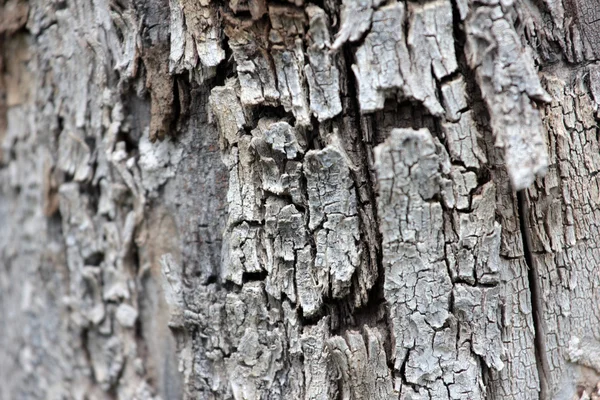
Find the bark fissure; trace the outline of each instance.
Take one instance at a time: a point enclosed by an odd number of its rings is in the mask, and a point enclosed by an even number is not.
[[[361,213],[361,235],[364,240],[369,240],[365,236],[368,229],[375,233],[375,238],[371,238],[371,244],[374,248],[375,257],[370,258],[370,262],[376,262],[376,277],[372,286],[368,291],[368,298],[364,310],[365,315],[369,315],[371,312],[377,315],[382,311],[384,315],[383,317],[388,333],[385,338],[386,355],[388,364],[391,364],[390,322],[388,305],[384,295],[384,283],[385,279],[381,247],[382,239],[376,205],[377,204],[374,173],[372,159],[372,143],[365,130],[373,130],[370,118],[360,115],[360,104],[358,99],[357,82],[352,70],[353,55],[350,46],[346,45],[343,48],[343,63],[346,68],[346,76],[350,78],[346,80],[346,95],[349,100],[347,115],[354,116],[357,134],[357,139],[361,147],[360,158],[362,169],[362,173],[365,179],[363,184],[367,192],[367,202],[362,206],[367,206],[372,214],[372,220],[367,220]],[[357,322],[357,328],[361,325]],[[393,370],[390,371],[393,378]],[[359,180],[355,176],[355,181]]]
[[[516,193],[520,231],[523,243],[523,252],[528,271],[528,280],[530,292],[534,327],[534,337],[536,360],[540,385],[539,400],[548,400],[552,397],[549,394],[548,374],[550,370],[548,365],[547,352],[545,341],[547,337],[542,315],[544,308],[539,281],[540,279],[532,251],[532,242],[529,223],[531,217],[527,205],[526,195],[525,191],[519,191]]]

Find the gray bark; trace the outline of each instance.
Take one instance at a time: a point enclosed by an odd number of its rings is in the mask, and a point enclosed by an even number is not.
[[[506,0],[351,0],[315,2],[155,0],[0,0],[0,399],[310,399],[600,399],[600,256],[599,203],[600,5],[593,0],[550,1]]]

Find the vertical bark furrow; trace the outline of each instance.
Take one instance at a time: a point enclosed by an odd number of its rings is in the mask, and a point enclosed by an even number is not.
[[[502,339],[505,350],[504,367],[501,371],[490,370],[488,374],[487,387],[488,399],[531,399],[538,398],[540,389],[535,348],[535,328],[533,318],[532,296],[530,290],[527,264],[524,255],[523,242],[516,197],[505,167],[501,150],[494,148],[493,138],[488,134],[487,155],[491,170],[491,178],[496,187],[496,220],[502,227],[499,254],[499,268],[502,317]],[[484,104],[477,102],[473,105],[475,110],[485,108]],[[485,112],[478,112],[480,123],[485,122]]]
[[[553,97],[552,103],[544,111],[544,122],[549,135],[547,140],[551,163],[548,176],[526,192],[525,204],[531,213],[527,222],[531,238],[531,253],[537,276],[539,311],[539,321],[546,333],[543,338],[547,360],[548,398],[568,395],[580,384],[589,394],[600,378],[598,369],[587,362],[585,357],[577,357],[579,347],[585,348],[584,353],[593,354],[598,345],[598,296],[584,295],[596,291],[599,284],[598,278],[597,245],[598,230],[594,215],[598,213],[595,199],[598,191],[596,173],[600,167],[597,151],[598,145],[596,115],[597,105],[580,72],[573,72],[567,81],[556,77],[544,76],[544,82]]]
[[[517,204],[521,229],[521,236],[523,240],[523,247],[524,257],[528,270],[528,280],[531,297],[532,313],[534,325],[535,333],[534,339],[536,359],[540,388],[539,399],[550,399],[548,377],[550,370],[547,357],[546,342],[547,335],[544,320],[544,309],[543,302],[540,291],[540,276],[532,252],[532,242],[530,234],[530,228],[527,224],[531,221],[524,191],[517,192]]]

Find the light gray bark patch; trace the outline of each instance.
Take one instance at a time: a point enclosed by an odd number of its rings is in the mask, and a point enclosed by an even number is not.
[[[340,214],[347,217],[356,216],[356,197],[352,190],[354,183],[350,175],[350,168],[349,161],[343,150],[336,145],[330,145],[321,150],[311,150],[305,155],[304,168],[307,180],[307,187],[310,215],[309,228],[314,231],[326,220],[329,214]]]
[[[141,186],[148,192],[152,192],[156,190],[170,178],[174,176],[183,154],[183,149],[170,139],[164,140],[156,144],[152,144],[148,138],[142,137],[139,143],[139,148],[140,154],[138,163],[141,173]]]
[[[230,153],[224,156],[224,160],[230,171],[229,186],[227,197],[229,205],[229,223],[230,225],[243,221],[248,221],[259,222],[263,220],[264,212],[262,205],[263,194],[262,185],[258,184],[261,180],[261,172],[259,164],[257,162],[257,155],[254,149],[251,145],[251,137],[246,135],[240,138],[237,147],[233,147]]]
[[[181,264],[176,261],[171,253],[165,253],[160,258],[161,273],[159,282],[162,289],[164,300],[168,308],[169,318],[169,326],[176,327],[181,327],[183,323],[183,315],[186,307],[185,306],[183,286],[183,273]]]
[[[264,259],[262,252],[261,243],[262,229],[257,227],[251,226],[246,222],[242,222],[241,224],[234,227],[230,233],[226,235],[223,249],[223,253],[229,255],[222,260],[222,277],[242,286],[244,272],[253,273],[263,271]]]
[[[500,225],[495,222],[495,191],[493,185],[488,184],[482,187],[482,194],[473,196],[471,212],[467,213],[461,212],[453,214],[453,231],[456,235],[456,241],[446,244],[446,255],[450,273],[454,281],[466,282],[472,285],[477,283],[487,285],[499,283],[499,262],[498,255],[500,243]]]
[[[334,117],[342,111],[340,95],[340,85],[339,70],[336,63],[336,57],[331,52],[330,24],[327,15],[323,9],[310,4],[306,9],[309,21],[308,35],[306,44],[307,48],[308,63],[305,67],[304,72],[309,86],[311,111],[320,122]]]
[[[246,119],[243,107],[238,96],[239,84],[236,80],[227,80],[224,86],[216,87],[212,89],[209,99],[209,103],[210,115],[216,118],[216,122],[219,128],[221,145],[225,147],[233,145],[237,143],[239,138],[244,132],[244,127],[246,124]]]
[[[243,287],[240,294],[231,293],[227,295],[225,306],[226,314],[226,325],[229,331],[232,346],[236,349],[225,362],[233,396],[237,399],[249,400],[263,397],[273,389],[278,371],[283,368],[283,356],[284,336],[283,327],[267,308],[264,284],[260,282],[248,282]]]
[[[339,31],[336,36],[336,39],[332,47],[334,49],[338,49],[347,41],[355,42],[362,38],[362,37],[370,28],[373,15],[373,0],[343,0],[341,10],[341,19],[342,23]]]
[[[439,203],[430,201],[439,191],[439,161],[434,143],[429,132],[424,129],[418,131],[397,129],[392,131],[387,141],[376,148],[376,166],[379,184],[379,199],[378,207],[381,231],[383,236],[383,251],[385,274],[385,296],[390,303],[393,326],[396,335],[395,358],[395,368],[399,371],[410,349],[414,348],[418,335],[423,338],[433,334],[433,329],[443,327],[449,316],[450,297],[452,286],[444,260],[444,244],[442,208]],[[414,331],[410,324],[417,324]]]
[[[357,81],[360,106],[362,112],[372,112],[383,108],[384,102],[387,95],[394,92],[400,88],[404,88],[404,92],[410,93],[409,84],[410,58],[406,44],[406,39],[401,28],[404,24],[405,12],[405,7],[403,3],[398,3],[385,6],[373,14],[373,22],[370,30],[363,42],[356,51],[355,56],[356,60],[352,68]]]
[[[117,309],[115,315],[116,320],[119,324],[125,328],[134,328],[138,317],[138,311],[133,307],[129,305],[122,303]]]
[[[498,288],[500,228],[495,222],[495,193],[493,184],[485,184],[480,195],[471,195],[468,189],[463,195],[469,207],[456,207],[464,211],[444,210],[439,201],[444,195],[446,175],[450,176],[451,185],[460,185],[460,180],[472,174],[447,165],[447,156],[428,130],[394,129],[386,141],[375,148],[375,168],[378,179],[378,214],[382,236],[383,261],[385,273],[384,294],[389,303],[395,343],[393,350],[394,367],[397,372],[403,371],[404,379],[411,384],[402,387],[402,395],[417,398],[483,398],[482,375],[479,365],[483,360],[492,369],[502,369],[504,349],[500,336],[500,293]],[[474,315],[480,315],[477,321],[473,321]],[[478,284],[490,285],[481,288]]]
[[[352,277],[356,269],[360,267],[363,249],[360,244],[360,236],[356,194],[354,190],[354,183],[350,175],[350,168],[349,161],[342,149],[335,145],[330,145],[322,150],[312,150],[305,155],[304,168],[307,183],[308,202],[310,217],[308,226],[313,231],[316,244],[315,268],[322,269],[330,276],[331,294],[334,298],[340,298],[349,293]]]
[[[324,317],[315,325],[305,327],[300,340],[304,358],[305,400],[328,400],[337,396],[337,386],[334,377],[334,372],[330,365],[330,355],[326,344],[329,337],[329,329],[330,317]]]
[[[326,271],[316,267],[310,246],[307,246],[296,252],[296,265],[295,276],[297,289],[298,303],[302,306],[303,315],[310,317],[317,315],[323,303],[323,299],[326,294],[329,279],[326,275]]]
[[[301,186],[302,168],[301,161],[294,161],[301,158],[306,149],[306,139],[303,133],[286,122],[264,118],[259,120],[256,129],[252,130],[251,148],[255,151],[258,156],[257,166],[261,173],[262,189],[273,194],[290,196],[294,204],[305,205],[305,195]]]
[[[447,141],[448,150],[452,160],[461,162],[467,168],[478,168],[486,163],[487,160],[478,142],[480,135],[473,117],[473,112],[470,110],[460,114],[458,122],[446,122],[442,123],[442,131]]]
[[[423,4],[410,4],[409,13],[405,13],[405,7],[401,2],[382,7],[373,13],[372,26],[364,41],[356,51],[356,64],[352,67],[358,82],[359,101],[362,112],[371,112],[382,109],[386,98],[396,94],[403,98],[422,102],[432,115],[441,115],[443,110],[437,95],[437,81],[451,74],[457,69],[452,30],[452,7],[450,1],[440,0]],[[408,24],[408,36],[404,36],[403,24]]]
[[[179,74],[186,70],[190,71],[200,83],[215,76],[217,67],[225,57],[225,52],[221,45],[222,27],[215,7],[211,5],[209,0],[199,2],[186,0],[170,0],[171,24],[169,68],[170,72]]]
[[[121,374],[125,362],[123,344],[118,336],[110,336],[100,335],[93,331],[88,338],[90,344],[90,352],[94,355],[91,360],[94,376],[104,391],[107,391],[116,385]]]
[[[452,208],[463,211],[468,211],[470,204],[470,194],[477,186],[477,177],[475,173],[471,171],[467,171],[464,167],[452,166],[449,174],[450,180],[444,180],[444,189],[442,189],[442,194],[445,205]]]
[[[491,126],[496,139],[496,146],[503,148],[505,161],[513,187],[517,190],[526,188],[539,176],[544,176],[548,166],[548,155],[546,151],[540,115],[532,100],[548,102],[551,98],[542,87],[535,70],[531,50],[522,46],[509,14],[505,14],[500,6],[477,5],[473,4],[473,9],[465,23],[467,38],[465,51],[468,63],[474,70],[491,118]]]
[[[266,250],[266,269],[268,273],[266,280],[266,291],[279,300],[284,293],[293,303],[297,301],[296,286],[300,289],[301,284],[295,284],[295,276],[298,270],[310,270],[312,266],[312,256],[307,257],[304,253],[309,246],[304,217],[294,205],[288,204],[285,200],[274,197],[269,197],[266,202],[265,228],[267,239],[265,244]],[[314,290],[319,291],[319,285],[315,285]],[[317,304],[313,312],[321,305]]]
[[[464,284],[457,284],[454,289],[453,293],[454,299],[454,306],[458,317],[467,331],[462,334],[471,334],[471,346],[475,354],[481,356],[489,367],[500,370],[505,366],[500,357],[503,355],[503,346],[500,336],[500,316],[499,309],[500,295],[498,287],[486,288],[471,287]]]
[[[306,145],[304,137],[294,128],[286,122],[282,121],[271,123],[264,131],[264,141],[275,151],[285,156],[286,159],[291,160],[295,159],[299,155],[303,155]]]
[[[255,21],[241,19],[225,14],[225,33],[229,40],[229,45],[232,50],[241,87],[240,98],[242,105],[249,106],[262,104],[267,105],[278,105],[280,94],[277,89],[277,77],[269,54],[268,25],[265,21]]]
[[[304,76],[304,62],[305,56],[303,46],[303,38],[305,34],[306,17],[303,10],[288,6],[273,5],[268,7],[271,24],[271,29],[269,35],[269,39],[271,43],[270,53],[274,61],[277,77],[277,87],[280,94],[280,102],[286,111],[291,111],[295,117],[297,126],[310,126],[310,115],[308,101],[308,92]]]
[[[370,328],[364,325],[362,334],[357,331],[347,331],[344,336],[334,336],[328,339],[327,343],[333,364],[336,365],[341,386],[341,396],[345,399],[368,400],[366,399],[387,400],[397,399],[399,394],[393,390],[391,373],[387,365],[386,356],[381,335],[376,328]]]
[[[79,257],[74,257],[72,266],[74,270],[78,269],[83,266],[84,260],[91,257],[95,254],[102,253],[101,243],[98,239],[98,233],[99,228],[96,224],[94,217],[89,208],[89,200],[84,196],[80,195],[78,185],[74,183],[62,184],[59,191],[60,200],[59,204],[61,213],[64,217],[63,230],[67,232],[70,238],[67,245],[73,248],[73,251],[77,251]]]
[[[410,79],[413,98],[422,102],[432,115],[439,115],[443,112],[437,94],[437,81],[451,74],[457,70],[457,64],[454,47],[453,25],[452,18],[452,3],[448,0],[439,0],[421,4],[409,3],[408,14],[410,16],[407,42],[411,56],[411,68],[414,76]]]
[[[443,84],[441,87],[442,97],[444,109],[446,110],[446,119],[449,121],[456,122],[460,119],[460,115],[463,110],[467,109],[468,106],[466,94],[466,84],[463,78],[459,77]]]
[[[589,64],[588,70],[589,74],[589,89],[590,93],[594,100],[596,104],[597,109],[600,104],[600,63]]]
[[[92,155],[89,147],[85,142],[83,136],[79,130],[72,132],[63,129],[58,140],[58,159],[57,166],[63,171],[73,176],[74,181],[83,181],[90,180],[92,176],[93,170],[91,166],[92,160]]]
[[[252,131],[252,135],[245,135],[243,128],[245,121],[244,112],[237,98],[232,82],[224,87],[214,88],[210,98],[210,103],[220,128],[221,140],[226,151],[223,155],[223,159],[230,171],[228,196],[230,225],[242,221],[262,222],[264,211],[262,205],[266,192],[282,195],[289,195],[298,204],[304,203],[300,180],[301,176],[301,164],[293,159],[300,157],[305,151],[306,141],[303,135],[286,122],[267,119],[259,120],[257,128]]]
[[[180,66],[185,62],[189,63],[191,67],[195,66],[195,59],[191,60],[184,60],[184,55],[186,44],[186,33],[184,25],[184,13],[179,0],[169,0],[170,14],[170,43],[169,66],[169,73],[178,72],[184,69]],[[195,48],[193,53],[189,55],[195,55]]]

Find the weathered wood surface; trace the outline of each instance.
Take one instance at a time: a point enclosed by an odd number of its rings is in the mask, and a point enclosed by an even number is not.
[[[599,398],[600,352],[600,241],[598,109],[600,102],[600,4],[595,0],[560,1],[486,0],[271,2],[264,0],[197,1],[191,0],[0,0],[0,399],[570,399]]]

